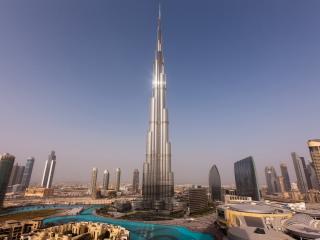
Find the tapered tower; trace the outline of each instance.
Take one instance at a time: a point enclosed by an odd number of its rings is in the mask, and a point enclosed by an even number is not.
[[[146,157],[143,168],[143,175],[142,192],[145,208],[160,210],[170,210],[172,205],[172,199],[174,192],[174,180],[173,173],[171,170],[171,144],[169,140],[168,119],[168,112],[166,104],[166,78],[164,66],[163,47],[161,25],[161,18],[160,7],[159,9],[158,23],[157,30],[157,40],[153,70],[152,91],[150,110],[150,114],[149,129],[147,134]]]

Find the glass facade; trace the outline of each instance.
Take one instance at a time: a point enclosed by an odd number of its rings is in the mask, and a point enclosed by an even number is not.
[[[211,194],[211,197],[212,201],[221,201],[221,180],[220,175],[218,169],[216,165],[213,165],[211,169],[210,168],[209,177],[209,190]]]
[[[252,157],[250,156],[246,158],[241,160],[234,163],[234,169],[236,186],[237,190],[237,194],[241,196],[245,196],[252,197],[253,200],[258,201],[260,200],[260,194],[257,179],[254,161]]]
[[[15,157],[9,154],[5,154],[0,156],[0,208],[3,206],[3,202],[6,192],[8,186],[9,180],[14,163]]]
[[[287,192],[291,191],[291,184],[289,176],[288,169],[286,164],[282,163],[280,166],[282,177],[283,175],[284,181],[285,189]]]
[[[35,159],[32,157],[31,157],[27,159],[27,163],[26,163],[24,172],[22,178],[21,184],[23,189],[26,189],[29,185],[33,169]]]

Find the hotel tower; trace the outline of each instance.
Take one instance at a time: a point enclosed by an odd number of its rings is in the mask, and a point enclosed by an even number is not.
[[[143,173],[142,192],[145,209],[162,210],[171,210],[172,206],[172,199],[174,192],[174,182],[173,173],[171,170],[171,144],[169,140],[168,119],[168,112],[166,104],[166,78],[164,66],[163,48],[161,26],[161,14],[159,9],[157,32],[157,39],[154,63],[153,68],[152,91],[150,110],[150,114],[149,129],[147,133],[146,158],[143,167]]]

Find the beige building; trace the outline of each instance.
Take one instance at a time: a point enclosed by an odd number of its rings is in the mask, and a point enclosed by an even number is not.
[[[22,236],[27,234],[40,228],[42,223],[42,220],[38,219],[40,220],[35,219],[35,220],[26,221],[22,222],[13,220],[6,221],[3,225],[0,225],[0,240],[20,240]]]
[[[25,196],[28,197],[46,197],[53,196],[54,190],[55,189],[49,188],[44,188],[40,187],[42,188],[27,188],[25,192]]]
[[[313,139],[315,140],[310,140],[308,141],[308,145],[311,157],[314,167],[317,178],[319,183],[320,183],[320,139]]]
[[[32,240],[44,240],[48,239],[67,240],[97,240],[101,239],[112,240],[129,240],[129,231],[122,227],[108,224],[101,223],[83,222],[78,222],[76,223],[72,222],[70,223],[43,229],[31,235],[29,239]]]

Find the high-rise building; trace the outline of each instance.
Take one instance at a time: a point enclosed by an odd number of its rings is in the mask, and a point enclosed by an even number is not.
[[[271,167],[265,167],[265,172],[267,187],[267,193],[270,194],[274,194],[279,192],[279,188],[278,177],[275,169],[272,165]]]
[[[218,169],[216,165],[213,165],[209,173],[209,193],[210,191],[212,201],[221,201],[221,195],[222,191],[221,186],[221,180],[220,175]]]
[[[320,139],[313,139],[308,141],[308,145],[311,157],[313,164],[314,169],[319,183],[320,183]]]
[[[108,170],[104,170],[103,179],[103,188],[104,190],[108,190],[109,186],[109,174]]]
[[[56,158],[55,151],[51,151],[51,152],[48,157],[48,159],[46,162],[45,166],[42,180],[41,187],[46,188],[51,188],[52,186],[52,185],[54,174],[56,162]]]
[[[133,192],[138,193],[139,191],[139,170],[137,169],[135,169],[133,173],[133,180],[132,184]]]
[[[115,189],[116,191],[120,191],[120,186],[121,174],[121,170],[122,169],[118,168],[116,170],[116,184]]]
[[[168,112],[166,104],[166,78],[164,66],[163,48],[162,37],[160,8],[159,10],[158,24],[157,31],[157,40],[153,70],[152,93],[150,108],[150,114],[149,129],[147,135],[147,140],[146,159],[144,163],[143,170],[142,192],[145,208],[155,209],[156,210],[161,209],[172,210],[172,200],[174,192],[174,178],[173,173],[171,170],[171,144],[169,140],[168,117]]]
[[[25,166],[19,166],[18,169],[16,179],[14,184],[21,184],[23,176],[24,170],[25,170]]]
[[[3,206],[3,202],[7,189],[11,172],[13,167],[15,158],[14,156],[7,153],[0,155],[0,208],[4,207]]]
[[[278,193],[282,193],[286,192],[285,184],[284,181],[284,177],[282,176],[277,176],[277,181]]]
[[[282,163],[281,165],[280,163],[281,175],[282,175],[284,179],[285,191],[287,192],[291,191],[291,184],[289,176],[288,169],[286,164]]]
[[[306,166],[304,158],[299,156],[299,155],[294,152],[292,152],[291,155],[296,173],[297,181],[298,188],[301,193],[306,193],[308,190],[308,184],[306,174],[305,166]]]
[[[19,165],[17,162],[13,167],[11,172],[8,184],[8,186],[11,186],[16,184],[16,181],[19,169]]]
[[[258,201],[260,200],[260,194],[259,189],[256,172],[254,161],[252,157],[253,156],[250,156],[246,158],[241,160],[234,163],[234,168],[235,178],[237,193],[238,195],[243,196],[252,197],[253,200]]]
[[[307,167],[310,178],[311,183],[312,187],[312,189],[319,190],[320,190],[320,186],[318,181],[314,167],[314,166],[313,162],[312,162],[308,164]]]
[[[24,190],[28,187],[29,187],[31,177],[33,169],[35,159],[33,158],[35,157],[29,157],[27,160],[27,162],[25,166],[25,168],[22,179],[21,184],[23,190]]]
[[[93,199],[97,198],[97,182],[98,170],[97,168],[93,168],[92,172],[91,181],[91,188],[90,190],[91,196]]]

